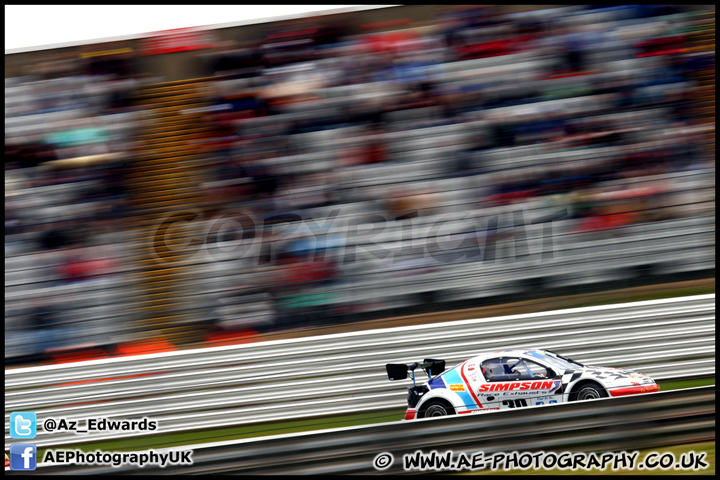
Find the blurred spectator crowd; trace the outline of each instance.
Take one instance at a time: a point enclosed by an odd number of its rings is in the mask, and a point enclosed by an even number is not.
[[[131,147],[139,113],[130,101],[130,94],[150,79],[134,74],[127,53],[105,57],[50,56],[27,68],[27,75],[5,79],[5,170],[6,346],[9,356],[35,354],[70,346],[112,343],[119,320],[125,316],[119,303],[126,295],[121,278],[128,266],[125,244],[129,228],[128,185],[126,178],[130,162]],[[117,340],[128,339],[118,333]]]
[[[205,236],[220,219],[235,219],[234,227],[214,236],[215,252],[205,248],[194,257],[194,295],[186,301],[191,316],[213,331],[262,330],[323,325],[364,316],[389,316],[409,310],[563,287],[642,281],[649,275],[673,276],[714,270],[714,124],[696,105],[703,94],[702,73],[714,70],[714,50],[695,48],[691,38],[706,25],[681,6],[576,7],[505,14],[500,7],[444,8],[430,25],[386,31],[369,26],[365,34],[348,36],[343,28],[319,17],[280,22],[260,42],[220,46],[203,57],[214,78],[205,83],[209,105],[201,108],[208,131],[186,139],[205,151],[204,169],[197,182],[203,215],[189,235]],[[133,185],[125,179],[133,161],[133,135],[143,110],[130,101],[132,92],[154,80],[134,73],[123,55],[114,61],[75,63],[6,81],[6,355],[26,355],[82,343],[103,344],[141,337],[126,298],[137,294],[130,280],[133,211],[126,199]]]

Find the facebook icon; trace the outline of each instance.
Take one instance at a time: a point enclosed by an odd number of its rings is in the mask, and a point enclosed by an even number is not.
[[[35,470],[37,463],[37,452],[35,444],[25,443],[19,444],[11,444],[10,449],[10,470]]]

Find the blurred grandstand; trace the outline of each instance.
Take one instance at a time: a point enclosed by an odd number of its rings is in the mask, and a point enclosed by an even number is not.
[[[252,334],[488,304],[564,292],[579,292],[714,276],[715,220],[714,11],[693,6],[541,7],[433,7],[407,6],[205,31],[197,44],[171,47],[145,39],[6,55],[5,104],[5,364],[71,359],[79,353],[106,356],[246,337]]]

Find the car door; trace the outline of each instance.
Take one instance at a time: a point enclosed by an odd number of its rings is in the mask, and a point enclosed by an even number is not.
[[[561,385],[561,381],[554,378],[555,374],[552,370],[535,361],[514,356],[492,358],[483,362],[482,371],[487,382],[482,388],[483,398],[502,410],[521,408],[529,406],[558,403],[559,399],[554,393]]]
[[[526,381],[531,381],[530,386],[527,391],[529,395],[528,401],[528,405],[544,405],[562,403],[562,395],[557,393],[562,385],[561,376],[556,373],[552,368],[530,359],[521,359],[521,363],[515,368],[519,371],[525,369],[525,373],[521,375],[521,380]]]

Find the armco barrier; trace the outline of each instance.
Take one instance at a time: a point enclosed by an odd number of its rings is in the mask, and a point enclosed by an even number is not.
[[[486,457],[499,452],[582,452],[633,451],[679,444],[715,440],[715,388],[711,386],[633,396],[535,407],[469,416],[459,416],[335,429],[309,433],[281,435],[260,439],[240,440],[179,447],[178,451],[192,449],[193,465],[160,468],[153,466],[143,467],[61,466],[41,463],[35,473],[68,473],[91,474],[107,473],[250,474],[322,474],[403,473],[402,455],[420,450],[424,453],[452,451],[471,455],[482,451]],[[395,460],[387,470],[379,472],[373,466],[374,456],[386,452],[392,454]]]
[[[714,294],[706,295],[413,326],[155,354],[66,364],[5,370],[6,446],[12,443],[8,429],[10,411],[35,411],[40,419],[59,416],[79,421],[91,417],[156,420],[160,428],[155,432],[46,433],[40,426],[34,444],[44,447],[151,434],[201,430],[277,420],[298,419],[344,413],[405,408],[408,381],[388,382],[384,364],[416,361],[423,358],[443,358],[450,366],[481,351],[533,346],[555,350],[585,364],[632,368],[660,379],[712,376],[715,372]]]

